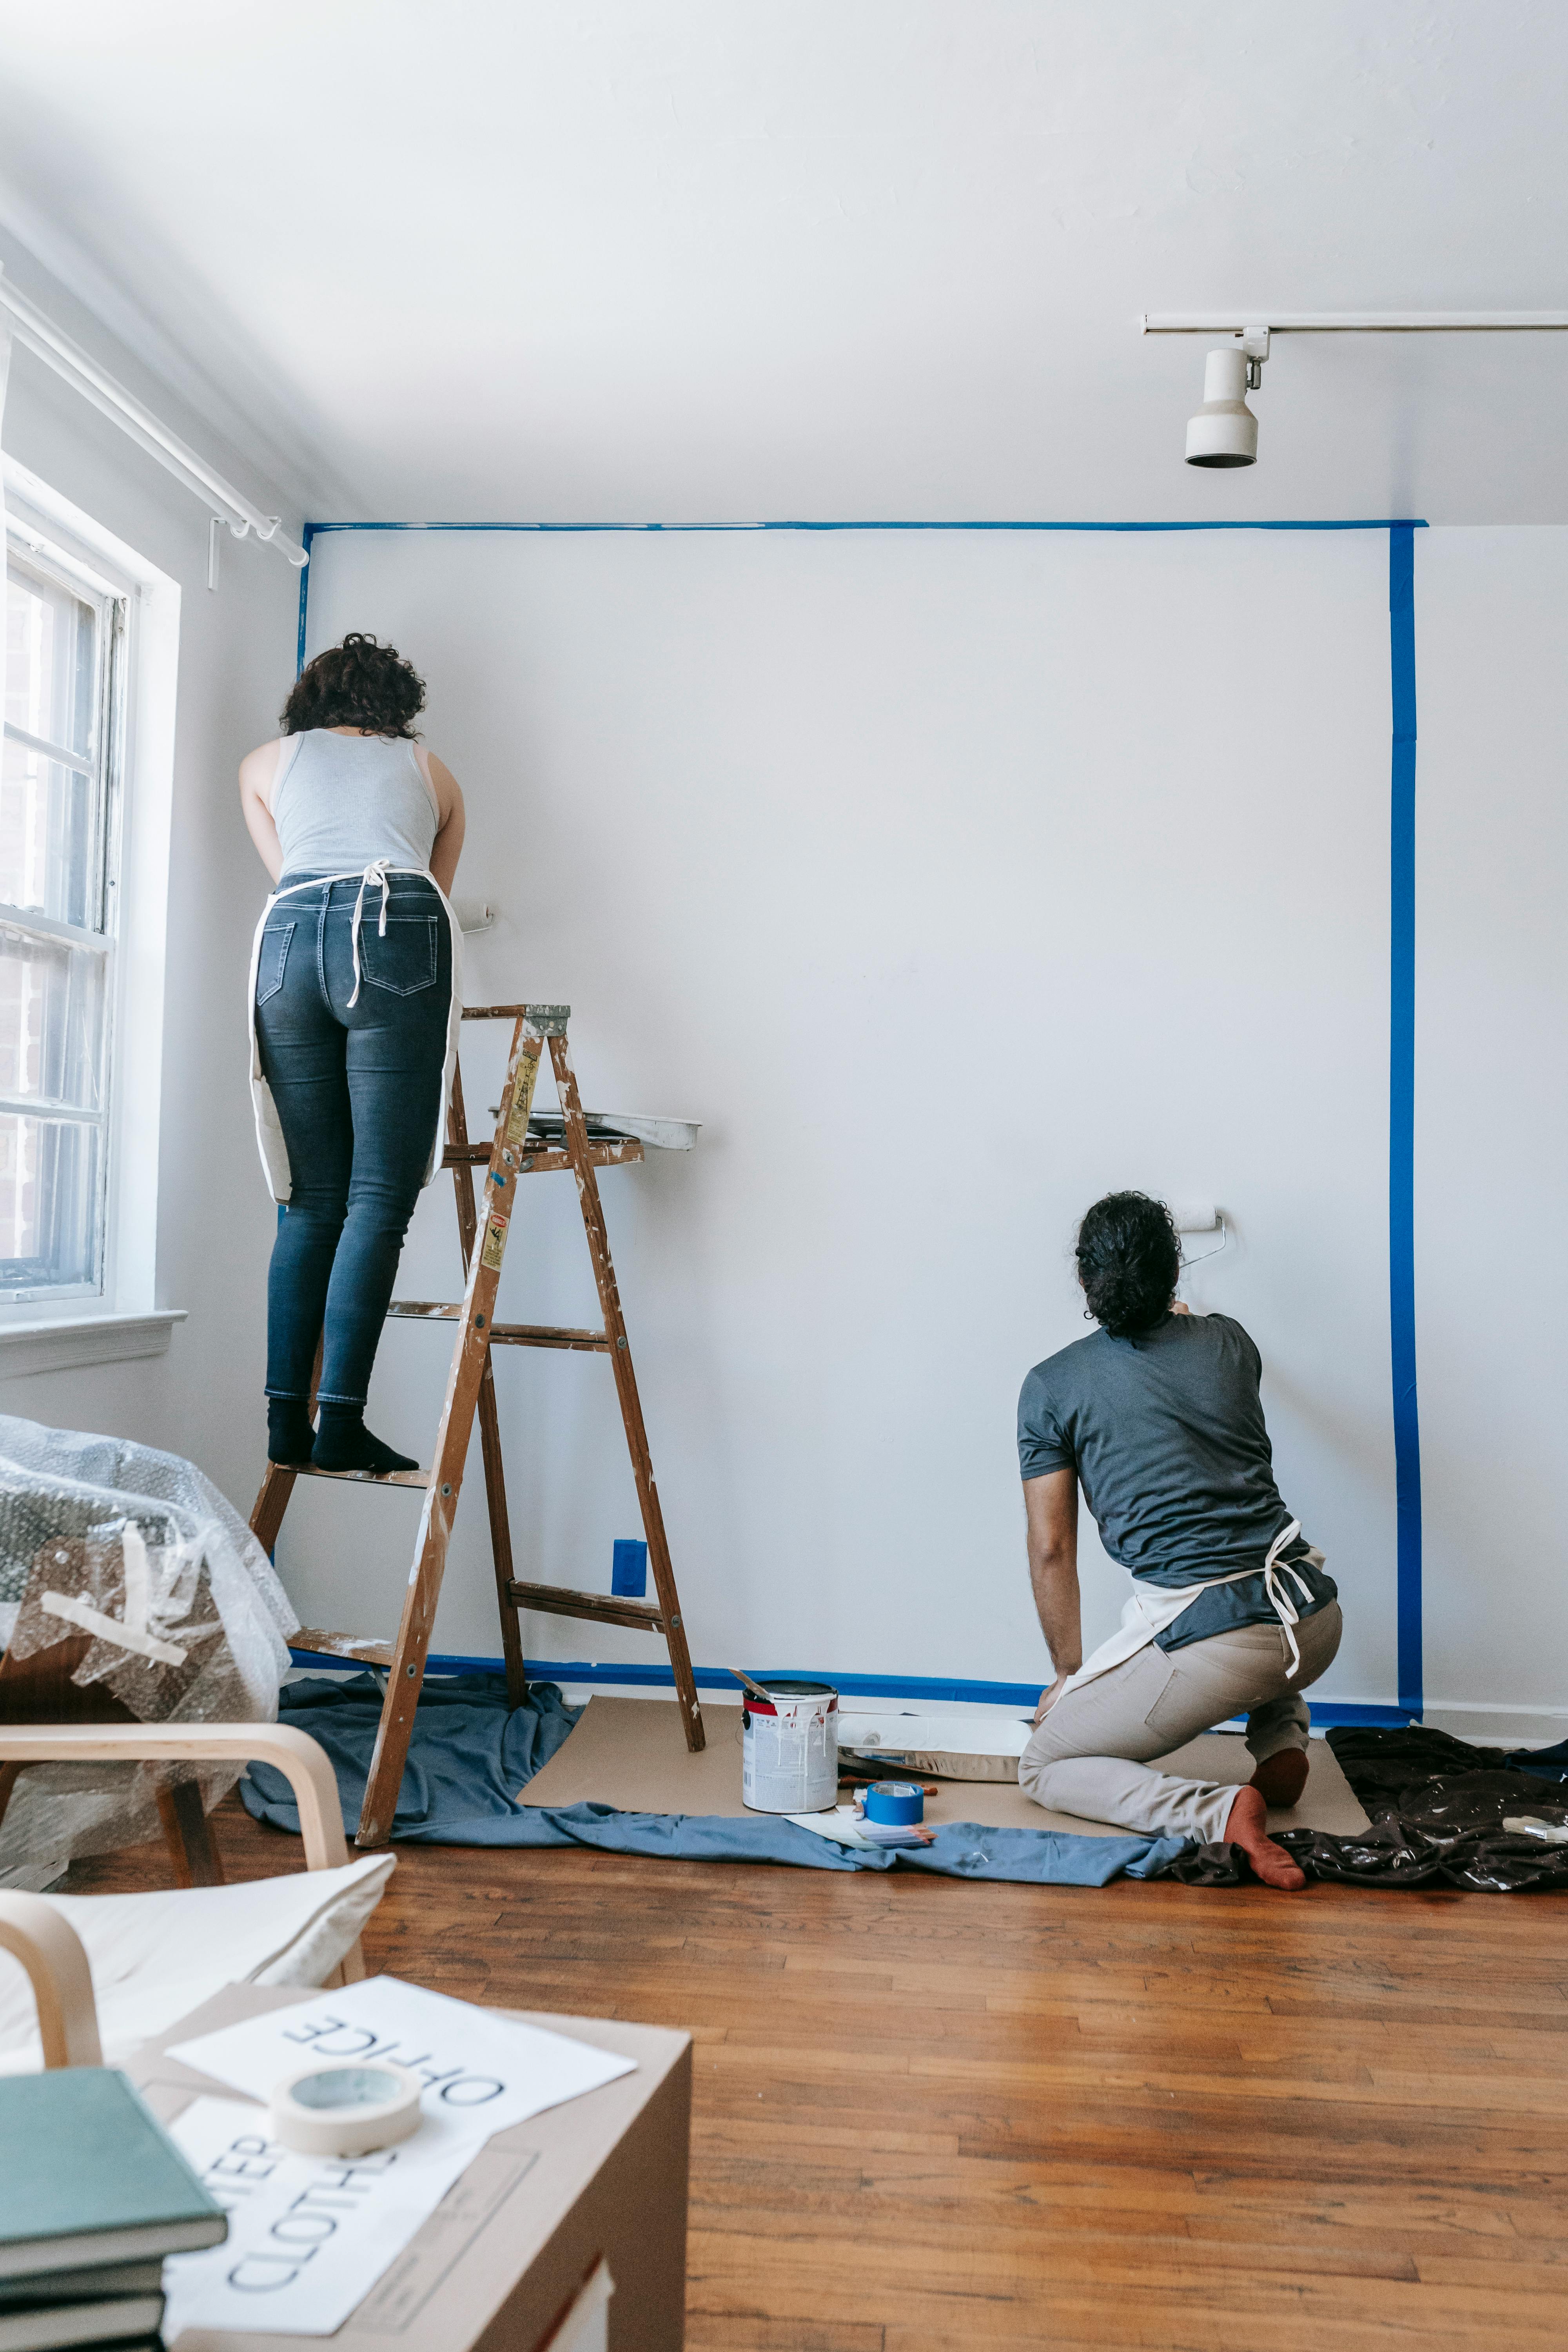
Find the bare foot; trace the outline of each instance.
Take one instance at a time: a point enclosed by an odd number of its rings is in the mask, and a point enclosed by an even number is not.
[[[1310,1761],[1306,1750],[1287,1747],[1259,1762],[1249,1784],[1261,1792],[1268,1807],[1283,1809],[1292,1807],[1300,1799],[1309,1776]]]
[[[1254,1786],[1239,1788],[1226,1823],[1224,1841],[1241,1847],[1256,1874],[1266,1885],[1285,1891],[1298,1891],[1306,1885],[1305,1874],[1284,1849],[1268,1837],[1264,1795]]]

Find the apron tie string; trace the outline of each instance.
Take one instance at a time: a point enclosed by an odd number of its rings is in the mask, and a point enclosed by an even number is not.
[[[364,868],[361,877],[351,929],[353,989],[347,1002],[350,1010],[357,1003],[361,988],[360,941],[364,898],[367,887],[380,887],[382,896],[377,936],[385,938],[389,893],[389,868],[393,861],[384,857],[374,861]]]
[[[1279,1560],[1280,1551],[1300,1533],[1300,1522],[1291,1519],[1274,1540],[1266,1558],[1262,1572],[1266,1592],[1281,1625],[1289,1651],[1289,1671],[1293,1675],[1300,1666],[1300,1655],[1294,1631],[1300,1615],[1279,1580],[1280,1572],[1292,1578],[1303,1601],[1311,1601],[1311,1589],[1290,1563]]]

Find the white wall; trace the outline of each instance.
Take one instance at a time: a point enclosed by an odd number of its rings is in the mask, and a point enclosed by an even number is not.
[[[1024,1584],[1010,1417],[1022,1370],[1079,1332],[1066,1255],[1075,1213],[1113,1182],[1224,1201],[1239,1241],[1189,1292],[1247,1320],[1262,1345],[1283,1490],[1342,1579],[1350,1632],[1329,1696],[1375,1701],[1394,1696],[1393,1506],[1386,1315],[1387,675],[1384,539],[1311,535],[326,535],[316,541],[311,646],[363,625],[394,635],[430,677],[430,738],[468,782],[473,833],[459,887],[500,898],[503,924],[470,949],[470,995],[567,995],[588,1099],[686,1112],[707,1122],[699,1152],[606,1177],[605,1192],[693,1646],[699,1659],[1024,1681],[1043,1669]],[[1555,1066],[1567,977],[1559,919],[1568,866],[1555,698],[1568,604],[1568,531],[1445,530],[1418,534],[1417,1263],[1429,1711],[1480,1736],[1563,1705],[1553,1671],[1568,1633],[1555,1532],[1563,1382],[1554,1346],[1568,1267],[1552,1206],[1568,1135]],[[229,550],[220,595],[207,595],[203,510],[22,355],[6,412],[6,449],[184,584],[161,1183],[159,1303],[190,1309],[166,1359],[5,1382],[0,1407],[179,1447],[246,1507],[259,1466],[268,1208],[254,1159],[239,1040],[247,940],[264,885],[238,822],[231,777],[239,752],[269,732],[291,669],[294,576],[262,549]],[[612,1538],[638,1531],[607,1374],[594,1360],[511,1355],[500,1369],[521,1573],[604,1585]],[[413,1522],[404,1499],[300,1490],[279,1558],[306,1620],[376,1630],[395,1617]],[[511,1313],[575,1321],[595,1312],[569,1197],[542,1179],[506,1281]],[[374,1403],[387,1433],[426,1451],[444,1351],[438,1333],[390,1333]],[[476,1452],[437,1642],[479,1654],[496,1649]],[[402,1286],[434,1296],[456,1284],[448,1197],[440,1185],[421,1203]],[[650,1659],[638,1637],[531,1619],[530,1654]],[[1120,1579],[1092,1556],[1086,1575],[1090,1637],[1112,1617]],[[470,1104],[494,1099],[496,1037],[470,1047]]]
[[[14,354],[3,426],[5,452],[182,585],[182,603],[163,1038],[156,1304],[188,1310],[164,1357],[0,1380],[0,1410],[59,1424],[111,1431],[189,1454],[247,1511],[265,1458],[263,1297],[269,1231],[258,1218],[244,1047],[244,998],[250,932],[266,883],[239,817],[235,770],[243,752],[277,731],[277,712],[292,678],[299,577],[276,552],[255,544],[225,545],[220,592],[206,591],[207,515],[203,504],[20,348]],[[232,454],[20,256],[4,257],[21,284],[195,444],[242,482],[252,478]]]
[[[1563,1433],[1568,1417],[1563,1334],[1568,1298],[1568,1226],[1563,1205],[1568,1133],[1563,1050],[1568,1005],[1568,820],[1563,705],[1568,666],[1568,530],[1446,529],[1417,535],[1415,592],[1419,699],[1416,1166],[1417,1338],[1425,1506],[1426,1681],[1430,1710],[1474,1738],[1513,1727],[1462,1718],[1470,1708],[1496,1716],[1496,1704],[1567,1709],[1568,1591],[1563,1574]]]
[[[1342,1580],[1349,1629],[1331,1696],[1394,1696],[1394,1524],[1386,1262],[1389,713],[1385,534],[328,535],[315,541],[310,646],[358,626],[389,635],[430,680],[428,739],[466,783],[472,831],[458,889],[494,893],[507,920],[476,946],[468,997],[567,998],[588,1102],[680,1112],[707,1122],[699,1151],[605,1177],[607,1208],[692,1647],[700,1662],[1026,1680],[1045,1671],[1024,1575],[1013,1409],[1029,1363],[1084,1332],[1067,1260],[1076,1215],[1120,1183],[1224,1202],[1238,1243],[1190,1286],[1194,1301],[1240,1314],[1262,1346],[1282,1490]],[[521,1574],[606,1586],[612,1538],[638,1531],[607,1371],[599,1360],[511,1353],[499,1369]],[[306,1622],[388,1626],[405,1577],[414,1505],[311,1487],[295,1500],[279,1560]],[[508,1257],[503,1311],[523,1319],[587,1319],[594,1303],[565,1180],[539,1179]],[[427,1451],[446,1351],[438,1328],[388,1332],[372,1414],[396,1442]],[[477,1448],[437,1633],[441,1650],[496,1651]],[[442,1188],[421,1203],[402,1284],[406,1296],[457,1295],[451,1205]],[[531,1654],[662,1657],[637,1635],[530,1619]],[[1121,1574],[1092,1559],[1086,1577],[1091,1640],[1120,1607]],[[235,1196],[249,1249],[269,1221],[258,1174]]]

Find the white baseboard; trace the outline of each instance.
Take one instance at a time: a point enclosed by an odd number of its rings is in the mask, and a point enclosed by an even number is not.
[[[1479,1744],[1507,1747],[1553,1746],[1568,1735],[1568,1707],[1560,1707],[1430,1698],[1424,1704],[1423,1723]]]

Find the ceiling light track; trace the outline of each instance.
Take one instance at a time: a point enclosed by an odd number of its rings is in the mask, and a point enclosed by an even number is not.
[[[1278,313],[1261,308],[1242,311],[1142,315],[1139,331],[1145,334],[1183,334],[1216,333],[1240,336],[1250,330],[1276,334],[1301,333],[1568,331],[1568,310],[1534,311],[1372,312]]]
[[[1203,404],[1186,425],[1185,462],[1205,468],[1235,468],[1257,462],[1258,422],[1244,395],[1259,388],[1273,336],[1293,334],[1552,332],[1568,331],[1568,311],[1338,312],[1279,313],[1259,309],[1245,312],[1142,314],[1139,330],[1142,334],[1224,335],[1229,341],[1206,354]]]

